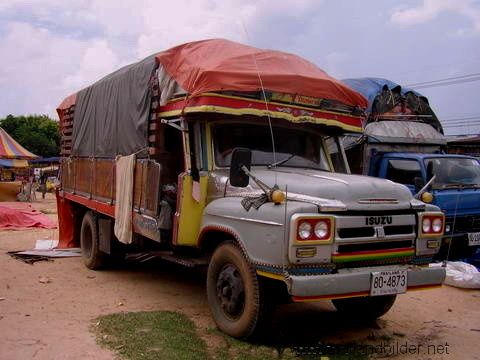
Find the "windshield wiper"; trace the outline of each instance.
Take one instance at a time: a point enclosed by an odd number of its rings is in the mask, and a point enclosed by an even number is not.
[[[291,154],[286,158],[284,159],[271,164],[267,165],[267,168],[270,169],[273,167],[275,167],[281,165],[285,163],[291,159],[295,156],[295,154]]]
[[[479,188],[480,186],[479,184],[475,184],[459,183],[449,183],[445,184],[439,184],[436,186],[434,187],[437,187],[441,189],[456,188]]]

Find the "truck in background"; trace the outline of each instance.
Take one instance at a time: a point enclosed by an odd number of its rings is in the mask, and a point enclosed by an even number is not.
[[[284,301],[302,302],[332,299],[337,309],[356,317],[375,318],[389,311],[398,293],[442,285],[445,269],[429,267],[443,233],[444,216],[436,206],[416,200],[404,186],[388,181],[335,172],[335,168],[349,169],[339,137],[346,132],[361,132],[365,98],[302,58],[277,51],[261,50],[225,40],[206,40],[179,46],[123,68],[64,100],[58,109],[61,125],[61,187],[57,196],[61,244],[65,246],[80,244],[86,266],[91,269],[99,269],[120,258],[124,251],[153,251],[162,258],[188,266],[207,266],[207,296],[214,320],[221,330],[234,337],[248,338],[258,333],[269,305]]]
[[[369,102],[364,134],[360,136],[349,136],[345,139],[350,166],[353,172],[391,180],[407,186],[413,194],[417,194],[435,176],[428,187],[428,192],[419,195],[423,200],[439,206],[446,215],[445,234],[442,247],[437,259],[467,259],[480,249],[480,164],[477,158],[468,156],[444,154],[447,144],[441,124],[429,105],[428,99],[412,89],[405,88],[389,80],[377,78],[344,79],[343,81],[348,85],[368,98]]]

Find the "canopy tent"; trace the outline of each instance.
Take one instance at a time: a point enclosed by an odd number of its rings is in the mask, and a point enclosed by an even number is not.
[[[9,168],[23,168],[28,167],[28,162],[27,160],[15,159],[0,159],[0,167]]]
[[[183,106],[187,107],[204,93],[225,91],[253,92],[266,91],[314,97],[342,104],[361,111],[368,105],[366,99],[340,81],[331,77],[313,64],[298,56],[277,51],[259,49],[223,39],[211,39],[184,44],[148,57],[141,61],[124,67],[98,81],[92,85],[66,98],[57,109],[61,122],[67,114],[70,115],[74,104],[73,121],[73,130],[71,154],[75,156],[114,156],[118,154],[126,155],[140,151],[147,146],[148,120],[153,83],[157,84],[160,91],[160,106],[164,105],[179,91],[188,97]]]
[[[30,152],[23,147],[10,136],[4,129],[0,127],[0,160],[10,159],[13,160],[27,160],[34,159],[38,158],[38,156]],[[26,162],[16,161],[3,161],[0,166],[17,167],[21,165],[20,167],[24,167]]]

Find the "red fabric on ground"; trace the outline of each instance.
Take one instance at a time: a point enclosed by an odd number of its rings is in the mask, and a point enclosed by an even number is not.
[[[26,204],[3,203],[0,206],[0,229],[5,229],[16,230],[35,227],[40,228],[53,229],[57,227],[55,222],[45,215]],[[8,204],[11,206],[4,206]]]

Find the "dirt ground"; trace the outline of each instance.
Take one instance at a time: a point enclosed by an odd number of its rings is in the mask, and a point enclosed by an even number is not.
[[[35,229],[20,231],[0,231],[0,359],[114,359],[113,353],[98,346],[90,329],[96,317],[103,314],[126,311],[161,310],[181,311],[191,318],[200,330],[213,328],[214,324],[210,316],[204,288],[205,276],[203,272],[188,270],[169,264],[140,265],[130,264],[123,268],[97,272],[86,270],[80,258],[57,259],[50,262],[39,262],[29,265],[10,257],[6,251],[31,249],[37,239],[54,239],[58,236],[56,230]],[[298,304],[281,307],[273,318],[271,326],[271,338],[285,345],[366,343],[379,347],[387,341],[397,348],[395,359],[480,359],[480,290],[464,290],[445,286],[434,290],[412,292],[399,296],[392,310],[382,318],[371,324],[359,324],[340,318],[328,302],[313,304]],[[55,218],[55,201],[53,195],[47,194],[47,199],[33,203],[37,209],[46,209]],[[407,345],[412,353],[402,355]]]

